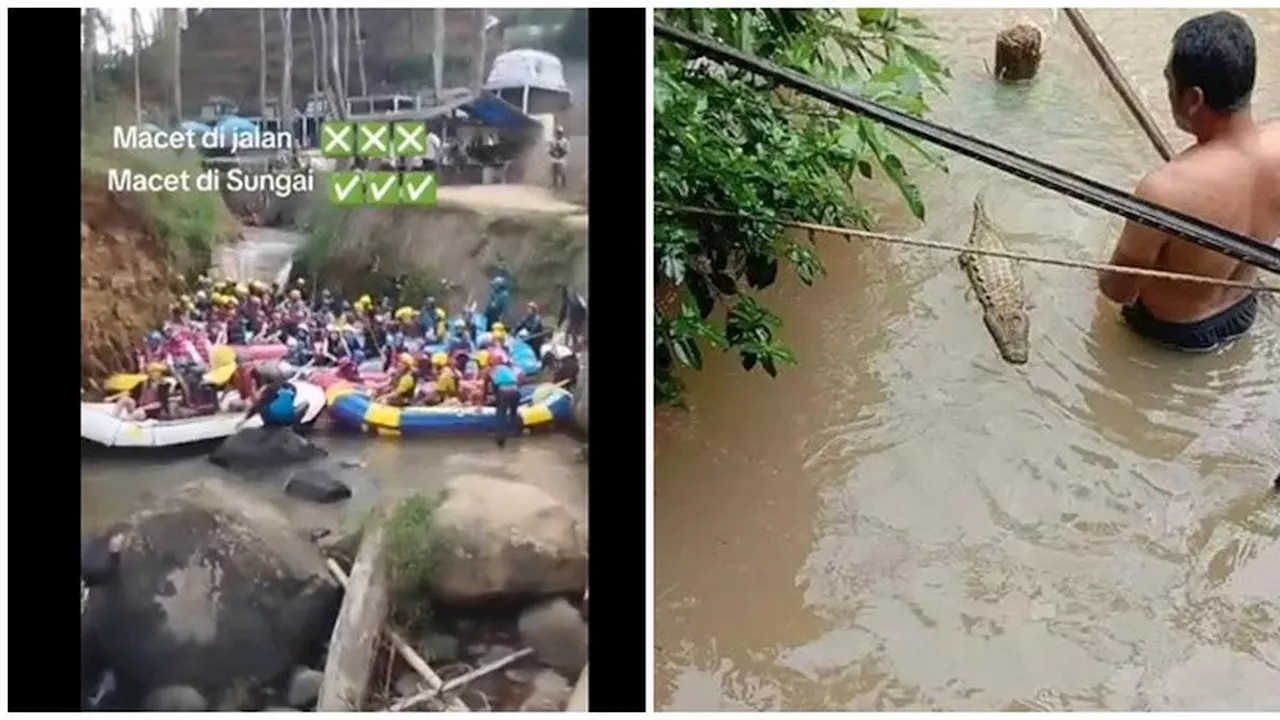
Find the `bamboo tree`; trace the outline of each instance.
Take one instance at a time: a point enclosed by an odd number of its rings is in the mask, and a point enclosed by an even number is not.
[[[143,45],[140,32],[140,11],[135,8],[130,11],[134,91],[135,124],[141,127],[143,120],[141,98],[140,64]]]
[[[311,67],[312,93],[317,95],[320,90],[320,78],[319,73],[322,66],[319,57],[319,49],[316,42],[316,38],[314,16],[314,9],[307,8],[308,33],[311,47],[312,62]]]
[[[259,60],[259,91],[260,111],[264,119],[267,114],[267,51],[266,28],[266,9],[260,8],[258,12],[259,28],[259,47],[260,51]]]
[[[433,88],[435,93],[436,103],[440,102],[443,95],[443,81],[445,40],[446,36],[445,29],[445,8],[435,8],[433,27],[434,35],[432,50]]]
[[[356,40],[357,64],[361,91],[361,95],[368,95],[368,86],[364,55],[365,43],[365,37],[361,28],[359,11],[358,8],[352,8],[352,18]]]

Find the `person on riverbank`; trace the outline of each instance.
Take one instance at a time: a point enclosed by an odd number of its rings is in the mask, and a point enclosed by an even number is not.
[[[1172,114],[1178,128],[1196,137],[1195,144],[1161,167],[1147,174],[1137,185],[1136,196],[1269,244],[1280,234],[1280,121],[1254,122],[1250,103],[1256,75],[1255,36],[1244,19],[1230,12],[1220,11],[1190,19],[1176,30],[1165,72]],[[1140,336],[1180,351],[1207,352],[1220,348],[1249,331],[1257,315],[1258,298],[1252,291],[1219,285],[1179,282],[1105,272],[1099,278],[1100,293],[1122,306],[1121,315],[1128,327]],[[1198,275],[1211,278],[1251,283],[1257,270],[1249,264],[1131,221],[1126,224],[1111,259],[1112,264]]]
[[[557,189],[564,188],[567,184],[566,162],[569,151],[569,141],[562,126],[556,126],[554,134],[554,138],[550,143],[548,151],[551,162],[551,181],[552,187]]]
[[[531,301],[526,304],[526,314],[515,327],[516,335],[530,345],[535,355],[540,356],[545,333],[545,325],[540,314],[538,304]]]
[[[511,301],[509,285],[504,277],[500,276],[494,278],[491,283],[490,293],[485,309],[486,324],[491,329],[504,318]]]

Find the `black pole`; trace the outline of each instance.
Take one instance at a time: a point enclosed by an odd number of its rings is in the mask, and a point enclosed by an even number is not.
[[[1275,273],[1280,273],[1280,249],[1139,198],[1096,181],[922,119],[917,118],[820,83],[801,73],[772,64],[724,45],[666,25],[654,22],[655,36],[686,47],[698,54],[748,71],[804,94],[865,116],[898,130],[934,143],[1036,184],[1137,222]]]

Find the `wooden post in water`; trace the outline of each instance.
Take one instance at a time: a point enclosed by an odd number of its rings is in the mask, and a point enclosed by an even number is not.
[[[331,636],[320,697],[317,706],[317,712],[361,711],[365,704],[383,622],[387,615],[389,603],[383,564],[385,514],[371,515],[364,532],[361,545],[350,571],[341,608]]]
[[[1032,79],[1037,72],[1041,61],[1043,34],[1039,28],[1029,23],[1020,23],[999,33],[996,39],[995,64],[994,71],[996,78],[1003,81],[1018,81]]]
[[[575,383],[573,417],[575,427],[584,434],[588,433],[588,352],[584,350],[579,355],[579,372]]]

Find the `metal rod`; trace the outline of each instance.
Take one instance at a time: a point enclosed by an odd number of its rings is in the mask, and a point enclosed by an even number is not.
[[[1079,9],[1071,8],[1063,8],[1064,12],[1084,44],[1151,142],[1159,155],[1166,161],[1171,160],[1175,153],[1169,141],[1155,122],[1145,105],[1141,102],[1132,86],[1121,72],[1103,43]]]
[[[914,117],[820,83],[801,73],[780,67],[716,42],[655,22],[655,36],[684,46],[703,56],[746,70],[803,94],[860,114],[889,126],[949,149],[1026,180],[1115,214],[1276,273],[1280,273],[1280,250],[1241,234],[1218,227],[1187,215],[1158,205],[1090,179],[922,119]]]

